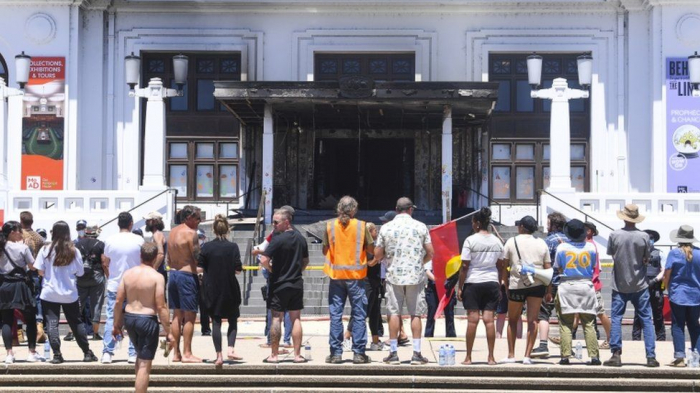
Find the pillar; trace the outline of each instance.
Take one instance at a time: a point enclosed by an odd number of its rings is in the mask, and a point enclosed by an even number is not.
[[[266,103],[264,110],[262,157],[262,189],[265,194],[264,211],[265,223],[269,225],[272,221],[273,178],[274,172],[273,159],[274,151],[274,126],[272,114],[272,109],[270,105]]]
[[[443,223],[447,222],[451,220],[452,192],[452,160],[453,156],[452,149],[453,145],[452,134],[452,109],[450,105],[445,105],[443,109],[442,138],[442,144],[441,158],[442,162],[441,175],[441,189],[442,215]]]
[[[165,165],[166,160],[165,151],[166,147],[165,136],[166,131],[165,112],[165,107],[163,89],[163,84],[160,78],[152,78],[149,82],[148,89],[150,92],[146,107],[146,114],[144,134],[144,152],[143,181],[141,189],[152,190],[157,190],[166,188]]]

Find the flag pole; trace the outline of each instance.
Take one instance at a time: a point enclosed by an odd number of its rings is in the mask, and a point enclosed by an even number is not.
[[[479,211],[477,210],[468,214],[452,220],[449,222],[455,222],[469,217],[476,214]]]

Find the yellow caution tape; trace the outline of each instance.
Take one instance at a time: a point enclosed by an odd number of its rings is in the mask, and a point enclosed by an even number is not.
[[[323,270],[323,266],[308,266],[307,265],[306,270]],[[243,270],[258,270],[261,268],[258,266],[245,266],[244,265]]]

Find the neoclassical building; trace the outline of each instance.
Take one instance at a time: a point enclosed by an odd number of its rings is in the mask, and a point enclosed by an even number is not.
[[[235,209],[256,210],[265,194],[265,215],[269,218],[272,208],[286,204],[310,211],[330,210],[341,195],[354,194],[364,210],[389,210],[398,196],[409,195],[425,214],[443,220],[483,205],[491,205],[505,225],[526,213],[543,217],[552,208],[614,224],[614,211],[629,202],[637,202],[659,228],[675,226],[680,219],[700,216],[699,177],[700,98],[692,98],[687,80],[687,57],[700,48],[700,4],[695,0],[385,0],[324,1],[318,0],[219,1],[91,0],[0,0],[0,76],[17,89],[15,56],[23,52],[33,58],[25,95],[8,97],[3,129],[0,204],[5,219],[16,219],[20,210],[31,209],[44,227],[57,219],[88,218],[104,224],[121,210],[137,207],[135,216],[158,209],[170,219],[175,205],[198,204],[208,217]],[[542,56],[542,88],[549,88],[555,78],[565,78],[570,88],[578,88],[577,56],[588,53],[594,58],[589,98],[569,101],[571,194],[539,197],[538,190],[550,187],[550,146],[552,102],[531,97],[526,59],[533,51]],[[137,90],[158,79],[148,99],[130,96],[124,58],[132,54],[140,58]],[[181,96],[154,98],[156,89],[176,89],[173,55],[187,55],[188,67]]]

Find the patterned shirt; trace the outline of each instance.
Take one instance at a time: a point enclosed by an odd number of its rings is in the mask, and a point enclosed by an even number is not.
[[[24,229],[23,228],[22,233],[24,244],[26,244],[29,248],[33,257],[36,259],[38,253],[45,243],[44,238],[32,229],[28,230]]]
[[[421,222],[413,219],[409,214],[399,214],[390,222],[381,226],[375,246],[383,248],[386,256],[386,278],[392,285],[415,285],[423,283],[425,278],[423,260],[425,254],[424,245],[430,244],[431,240],[427,226]]]

